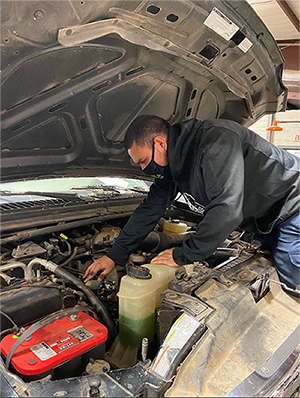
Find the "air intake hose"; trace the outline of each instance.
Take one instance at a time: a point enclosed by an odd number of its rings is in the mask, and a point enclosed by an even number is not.
[[[156,253],[170,248],[181,244],[182,241],[188,238],[192,232],[188,232],[177,234],[166,234],[162,232],[151,231],[140,245],[138,248],[143,251],[148,252]]]

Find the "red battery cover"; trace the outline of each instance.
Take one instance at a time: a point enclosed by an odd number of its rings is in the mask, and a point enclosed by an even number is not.
[[[25,375],[36,375],[47,371],[99,345],[106,341],[108,332],[106,327],[84,312],[79,312],[77,320],[71,321],[69,315],[57,320],[33,333],[31,338],[23,342],[16,350],[10,362],[18,372]],[[3,338],[1,342],[1,351],[5,358],[16,341],[16,334],[10,334]]]

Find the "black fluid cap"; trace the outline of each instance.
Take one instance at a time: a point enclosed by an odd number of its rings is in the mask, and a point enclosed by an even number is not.
[[[128,274],[129,276],[138,279],[151,279],[152,277],[149,268],[144,267],[136,265],[134,265],[129,269]]]

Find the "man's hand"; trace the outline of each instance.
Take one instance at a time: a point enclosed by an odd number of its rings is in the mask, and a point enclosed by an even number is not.
[[[95,276],[98,272],[102,270],[102,271],[98,279],[102,281],[106,276],[108,274],[112,271],[115,266],[115,262],[108,257],[104,256],[94,261],[87,269],[83,277],[85,283],[87,282]]]
[[[174,267],[179,267],[179,266],[173,259],[172,253],[173,253],[174,248],[169,249],[165,250],[159,254],[154,258],[151,261],[151,263],[156,264],[163,264]]]

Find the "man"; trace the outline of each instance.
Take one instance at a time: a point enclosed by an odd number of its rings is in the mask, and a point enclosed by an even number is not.
[[[156,116],[144,115],[137,118],[130,126],[125,137],[125,147],[133,161],[140,165],[145,174],[154,176],[155,180],[147,197],[134,212],[107,255],[95,261],[87,270],[84,276],[86,282],[102,270],[98,279],[102,280],[113,269],[116,263],[124,265],[128,258],[153,228],[163,214],[165,209],[180,190],[194,211],[204,212],[204,218],[198,225],[196,233],[191,235],[188,240],[184,240],[181,247],[165,250],[152,260],[152,263],[162,263],[171,266],[176,266],[203,260],[209,257],[231,232],[239,226],[247,231],[256,233],[272,246],[275,265],[281,281],[294,290],[299,283],[299,250],[299,158],[268,142],[250,130],[232,121],[219,119],[201,121],[194,119],[170,126],[165,120]]]

